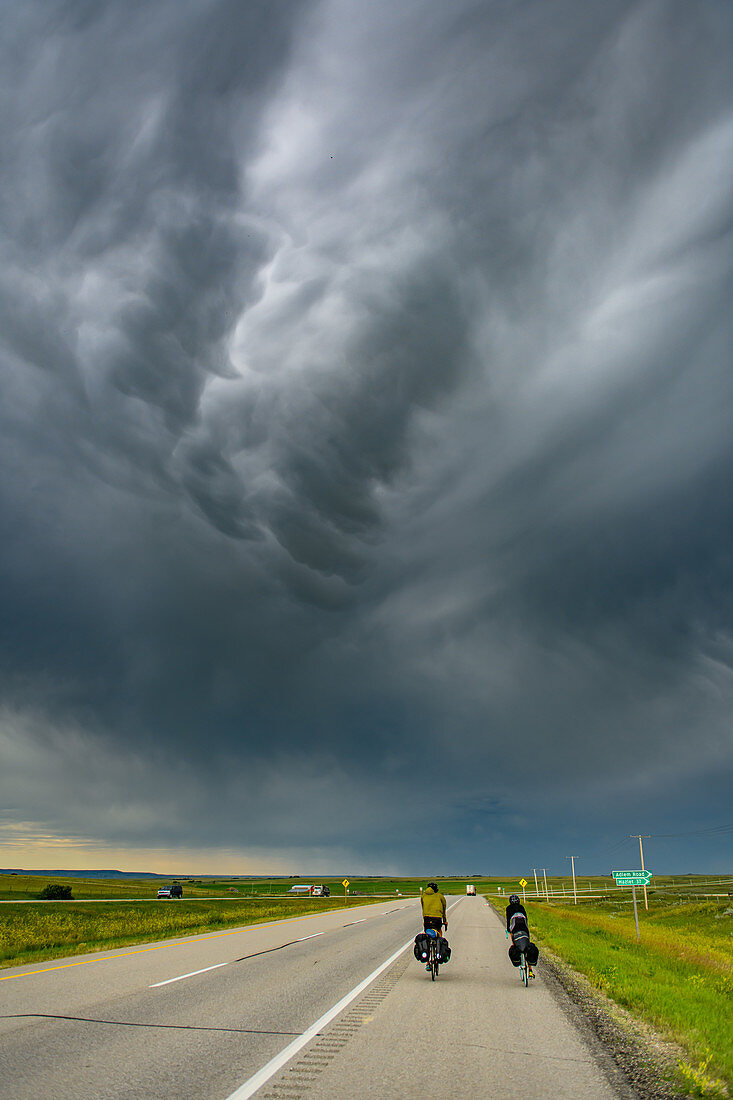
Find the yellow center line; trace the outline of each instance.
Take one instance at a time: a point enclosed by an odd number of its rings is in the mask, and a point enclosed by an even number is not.
[[[260,928],[273,927],[298,920],[305,920],[325,916],[330,910],[323,913],[316,913],[270,922],[266,922],[231,930],[226,932],[194,935],[176,942],[164,943],[156,946],[142,948],[113,955],[103,955],[90,959],[53,966],[23,973],[0,976],[0,981],[5,981],[63,969],[135,955],[190,944],[192,940],[199,939],[222,938],[226,936],[247,932]]]

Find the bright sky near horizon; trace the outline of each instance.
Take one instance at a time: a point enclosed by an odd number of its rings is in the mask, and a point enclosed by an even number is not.
[[[539,866],[600,872],[639,861],[630,833],[651,834],[645,862],[658,872],[730,871],[733,762],[733,394],[731,285],[733,189],[733,6],[713,0],[525,0],[267,0],[13,0],[3,5],[0,219],[0,858],[2,865],[191,872],[507,873]]]

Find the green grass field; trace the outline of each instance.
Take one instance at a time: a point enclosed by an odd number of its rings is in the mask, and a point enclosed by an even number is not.
[[[541,903],[528,899],[527,906],[533,938],[562,958],[622,1007],[651,1024],[656,1030],[677,1042],[689,1055],[679,1068],[680,1081],[692,1096],[728,1096],[733,1089],[733,904],[722,901],[684,901],[651,895],[649,912],[645,912],[642,893],[638,890],[641,943],[637,943],[633,913],[626,899],[619,894],[617,901],[579,904]],[[490,899],[501,912],[506,899],[492,895]]]

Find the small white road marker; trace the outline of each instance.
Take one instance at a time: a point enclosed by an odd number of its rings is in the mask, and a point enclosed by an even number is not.
[[[153,984],[148,988],[155,988],[167,985],[200,974],[228,965],[228,962],[223,962],[218,964],[182,975]]]

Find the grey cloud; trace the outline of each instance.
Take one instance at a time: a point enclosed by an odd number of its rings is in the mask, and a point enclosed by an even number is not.
[[[9,613],[0,676],[7,712],[34,715],[26,781],[43,773],[43,754],[98,755],[129,777],[106,793],[119,808],[113,831],[133,842],[123,805],[128,797],[151,833],[163,825],[145,817],[156,753],[173,752],[200,837],[217,846],[240,827],[252,845],[293,850],[300,807],[342,787],[354,811],[343,844],[387,858],[393,829],[411,859],[418,850],[424,797],[446,797],[446,852],[526,842],[540,815],[561,804],[596,817],[599,834],[611,826],[598,807],[619,799],[628,756],[638,762],[638,793],[662,821],[663,792],[731,769],[725,731],[730,702],[730,350],[731,84],[724,52],[731,14],[719,4],[648,3],[520,5],[328,2],[313,4],[159,3],[17,6],[5,79],[20,90],[0,122],[12,160],[0,194],[6,212],[2,276],[3,500],[8,534],[0,550]],[[306,818],[313,851],[329,847],[328,813],[313,809]],[[93,832],[100,810],[92,805],[86,818],[59,815],[52,825]],[[530,793],[538,812],[517,823],[512,810],[520,792]],[[293,810],[271,817],[260,790]],[[533,774],[518,781],[517,752],[533,761]],[[384,828],[368,841],[370,806]],[[240,784],[254,808],[241,816]]]

